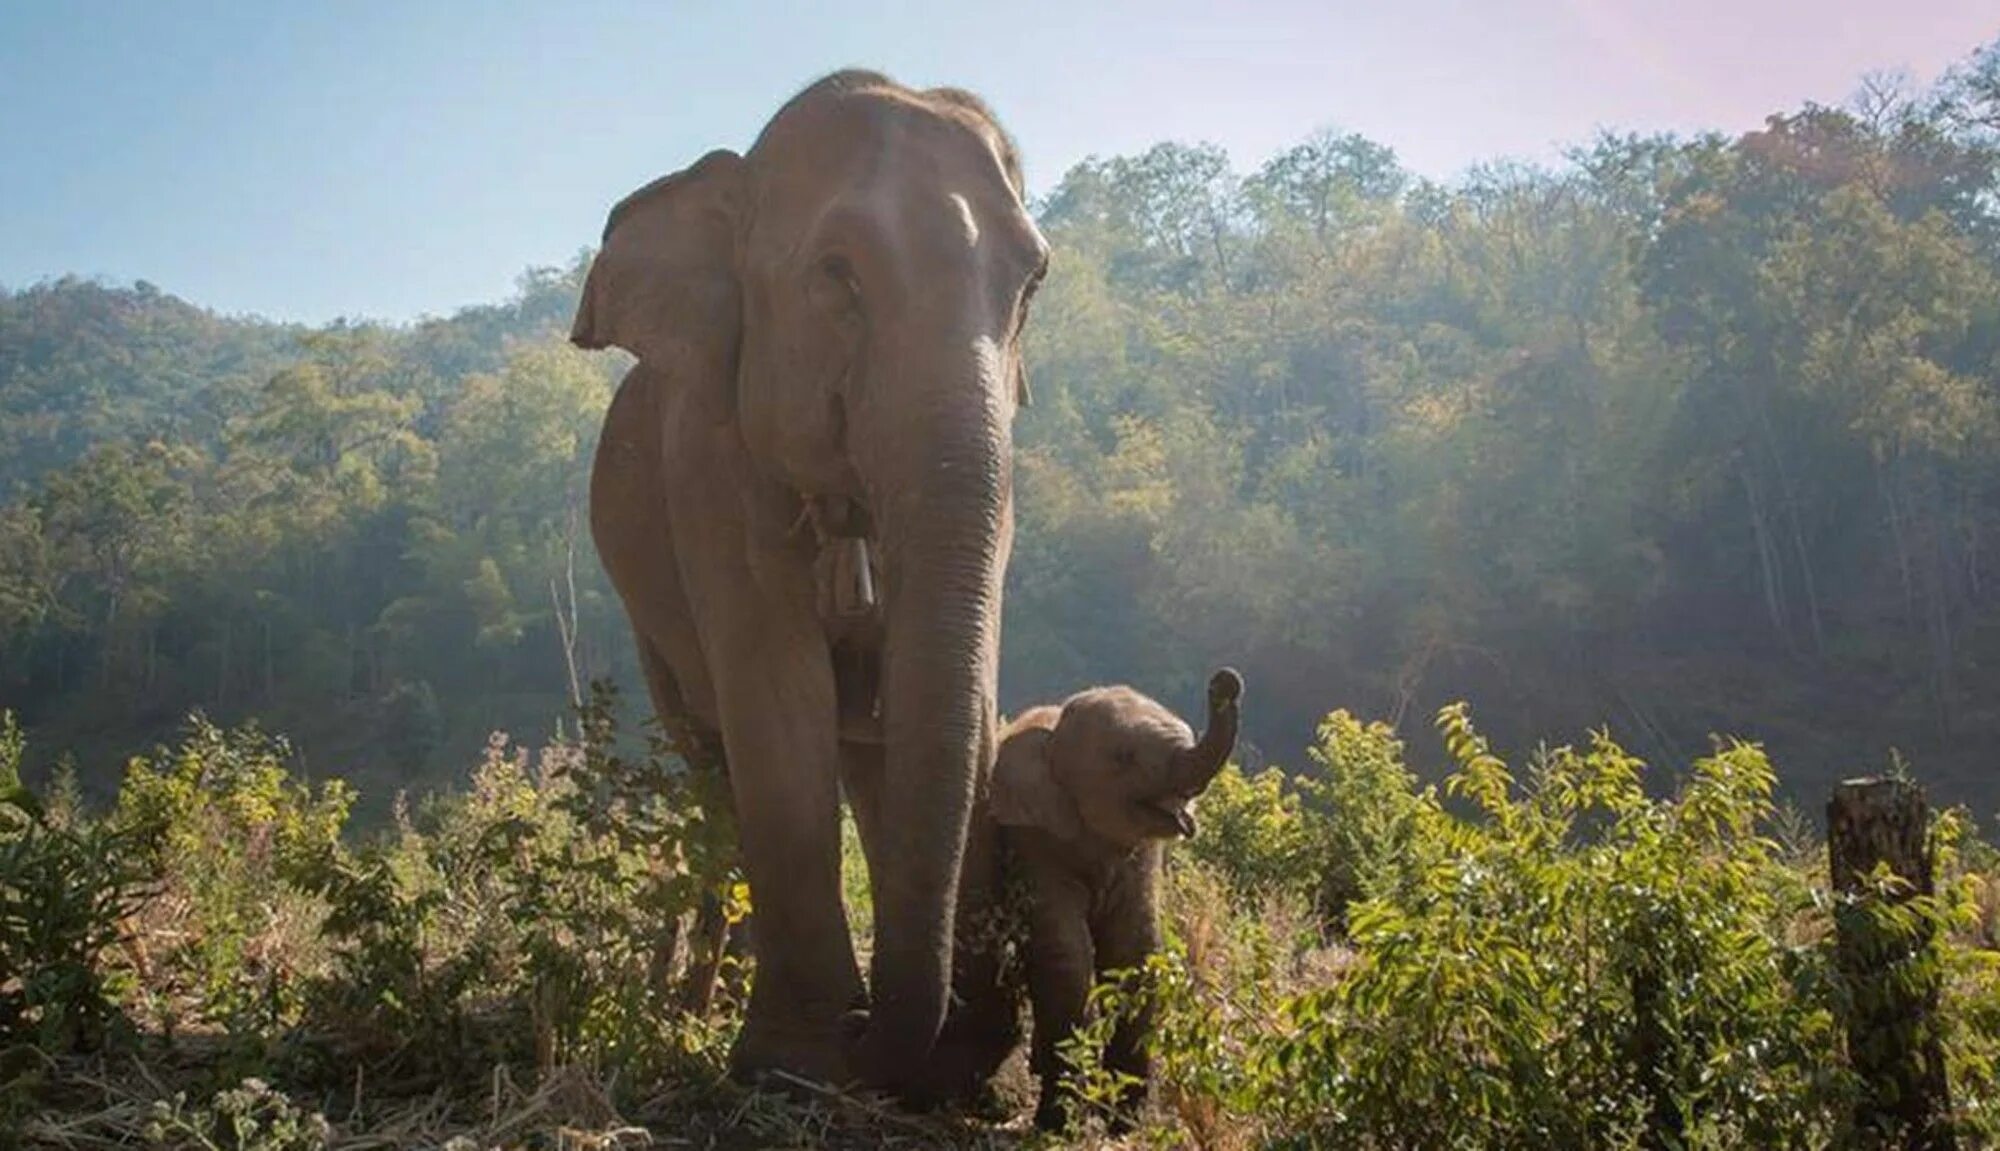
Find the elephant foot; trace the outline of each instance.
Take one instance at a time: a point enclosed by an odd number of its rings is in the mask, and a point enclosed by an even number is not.
[[[1019,1044],[1021,1035],[1017,1020],[1010,1016],[980,1016],[972,1011],[953,1015],[947,1022],[931,1052],[902,1091],[913,1105],[976,1108],[991,1100],[993,1082],[1001,1066]]]
[[[940,1073],[941,1069],[935,1064],[935,1052],[913,1051],[888,1039],[870,1026],[869,1012],[857,1010],[849,1013],[845,1028],[850,1038],[850,1058],[860,1081],[867,1089],[887,1094],[903,1107],[916,1111],[932,1110],[951,1101],[955,1076]]]
[[[794,1091],[806,1085],[846,1090],[856,1085],[857,1078],[850,1054],[851,1042],[840,1025],[811,1030],[764,1028],[748,1023],[731,1050],[729,1072],[738,1081]]]

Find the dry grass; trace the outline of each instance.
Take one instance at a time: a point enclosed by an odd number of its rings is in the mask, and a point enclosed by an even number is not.
[[[311,1089],[274,1080],[272,1094],[305,1132],[303,1142],[274,1138],[268,1124],[246,1140],[202,1129],[219,1091],[233,1086],[220,1069],[230,1063],[228,1040],[219,1034],[182,1031],[169,1039],[154,1031],[138,1037],[121,1056],[52,1058],[35,1053],[33,1111],[12,1131],[0,1120],[0,1149],[17,1145],[59,1151],[103,1151],[141,1147],[172,1151],[372,1151],[393,1148],[429,1148],[438,1151],[618,1151],[635,1148],[681,1148],[743,1151],[753,1148],[930,1148],[975,1151],[1072,1147],[1099,1149],[1185,1144],[1186,1130],[1170,1139],[1181,1103],[1162,1090],[1149,1129],[1119,1141],[1093,1130],[1058,1139],[1035,1131],[1031,1119],[1035,1088],[1023,1047],[1002,1068],[986,1106],[975,1112],[914,1113],[881,1099],[780,1076],[753,1087],[696,1068],[671,1081],[637,1087],[580,1065],[559,1066],[542,1073],[501,1065],[459,1078],[455,1086],[417,1091],[374,1075],[366,1068],[317,1076]],[[1197,1139],[1197,1147],[1231,1145]]]
[[[997,1120],[957,1114],[911,1114],[880,1101],[798,1081],[754,1088],[720,1080],[672,1084],[620,1106],[613,1097],[634,1097],[582,1067],[560,1067],[525,1084],[503,1065],[490,1071],[482,1090],[407,1096],[373,1090],[359,1073],[351,1089],[319,1102],[293,1100],[316,1143],[239,1142],[202,1133],[194,1086],[206,1074],[196,1061],[164,1059],[107,1064],[50,1060],[42,1067],[45,1106],[19,1129],[24,1146],[72,1151],[157,1147],[168,1151],[316,1146],[332,1151],[374,1151],[392,1148],[436,1148],[440,1151],[607,1151],[634,1148],[944,1148],[984,1151],[1047,1144],[1034,1135],[1016,1097],[1006,1118]]]

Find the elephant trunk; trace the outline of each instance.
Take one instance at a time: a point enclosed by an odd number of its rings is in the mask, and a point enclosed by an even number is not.
[[[870,1028],[863,1054],[865,1073],[893,1083],[920,1069],[944,1022],[953,967],[954,924],[973,808],[995,750],[997,673],[1003,574],[1011,542],[1011,439],[990,384],[982,379],[938,390],[942,409],[903,431],[899,477],[885,478],[880,490],[896,494],[882,506],[886,639],[881,689],[887,760],[882,800],[884,849],[876,877]]]
[[[1222,668],[1211,677],[1208,689],[1206,729],[1195,745],[1180,753],[1173,772],[1176,792],[1185,795],[1194,795],[1206,787],[1225,764],[1234,748],[1239,726],[1239,703],[1243,690],[1242,677],[1232,668]]]

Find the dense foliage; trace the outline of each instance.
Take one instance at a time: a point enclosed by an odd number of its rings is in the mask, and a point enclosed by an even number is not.
[[[1415,178],[1374,142],[1325,132],[1240,175],[1215,148],[1177,144],[1077,165],[1036,208],[1057,255],[1031,325],[1033,402],[1018,426],[1020,512],[1002,678],[1007,706],[1058,696],[1089,680],[1131,680],[1168,698],[1192,693],[1215,662],[1237,663],[1256,686],[1252,743],[1296,748],[1329,698],[1398,723],[1458,697],[1480,702],[1505,748],[1539,731],[1615,721],[1654,759],[1687,761],[1715,729],[1757,736],[1789,759],[1801,790],[1898,747],[1951,797],[1992,801],[1981,752],[1999,727],[2000,622],[1984,557],[2000,511],[2000,46],[1990,46],[1926,93],[1873,84],[1848,108],[1807,107],[1738,138],[1601,137],[1552,170],[1500,163],[1446,187]],[[621,362],[562,344],[581,265],[530,273],[512,301],[406,327],[343,323],[313,330],[214,316],[157,291],[63,280],[0,294],[0,509],[0,693],[48,748],[75,748],[93,765],[161,737],[191,708],[288,732],[313,760],[364,773],[372,816],[398,784],[447,772],[494,727],[543,733],[598,674],[636,686],[630,643],[579,516],[592,439]],[[86,771],[85,791],[102,796],[114,781]]]
[[[1069,172],[1040,215],[1061,256],[1034,319],[1037,402],[1023,435],[1023,537],[1009,622],[1009,669],[1064,684],[1145,669],[1153,687],[1187,692],[1213,658],[1236,660],[1259,689],[1251,714],[1294,741],[1329,697],[1396,720],[1466,696],[1505,716],[1494,737],[1515,747],[1535,731],[1615,721],[1661,761],[1689,760],[1713,730],[1752,732],[1788,754],[1801,784],[1848,768],[1842,758],[1897,745],[1961,795],[1987,794],[1973,734],[1994,722],[1981,668],[1993,665],[1981,542],[1991,530],[2000,313],[1994,77],[2000,53],[1990,50],[1941,91],[1906,100],[1878,91],[1851,111],[1812,107],[1737,139],[1601,138],[1556,172],[1496,165],[1446,189],[1409,178],[1382,149],[1355,137],[1316,137],[1239,179],[1215,150],[1169,145]]]
[[[222,1092],[207,1104],[148,1109],[154,1138],[199,1147],[204,1127],[243,1111],[268,1148],[277,1118],[300,1147],[321,1146],[328,1128],[263,1085],[277,1081],[301,1096],[353,1084],[359,1068],[392,1108],[426,1092],[476,1090],[500,1067],[531,1073],[565,1067],[657,1085],[675,1074],[714,1078],[738,1013],[745,971],[724,955],[719,990],[690,1015],[678,990],[698,957],[678,946],[681,922],[713,894],[733,919],[744,911],[728,826],[665,748],[634,758],[616,752],[610,696],[594,693],[574,738],[531,752],[495,734],[464,788],[396,804],[389,828],[358,838],[347,825],[355,793],[338,780],[314,788],[297,779],[291,748],[253,725],[228,730],[192,716],[175,745],[132,760],[112,807],[100,815],[9,781],[22,747],[9,714],[0,714],[0,1118],[18,1122],[75,1093],[57,1060],[72,1055],[174,1056],[194,1064],[197,1093]]]
[[[494,725],[543,732],[580,698],[565,668],[630,671],[629,642],[589,544],[582,504],[590,452],[617,366],[560,343],[576,291],[572,273],[530,274],[515,302],[401,330],[345,325],[287,336],[282,357],[257,352],[255,374],[203,374],[206,346],[181,334],[187,306],[153,292],[62,281],[0,297],[0,330],[34,333],[0,341],[0,402],[8,429],[34,430],[13,418],[50,392],[72,405],[50,416],[40,448],[0,458],[17,491],[0,513],[0,689],[39,733],[100,763],[166,734],[193,707],[230,720],[254,716],[293,735],[309,753],[381,782],[379,798],[477,747]],[[267,324],[203,318],[232,334],[244,357],[281,340]],[[59,382],[92,373],[111,374],[109,399]],[[160,419],[158,392],[179,389],[178,421]],[[47,453],[63,454],[64,467],[34,472]],[[117,781],[93,775],[82,782],[99,793]],[[115,390],[122,370],[146,382]]]
[[[1871,1147],[1854,1128],[1856,1091],[1842,1024],[1855,1004],[1888,988],[1936,988],[1945,1063],[1967,1146],[1988,1146],[1999,1135],[2000,971],[1991,948],[1996,857],[1954,810],[1934,820],[1938,895],[1892,907],[1890,877],[1856,897],[1829,892],[1824,849],[1771,802],[1775,773],[1758,746],[1726,740],[1691,765],[1670,799],[1648,797],[1642,763],[1601,731],[1580,747],[1543,748],[1518,780],[1456,704],[1436,719],[1452,764],[1442,786],[1418,787],[1390,730],[1336,713],[1321,726],[1316,771],[1277,787],[1277,768],[1210,794],[1203,815],[1237,834],[1199,839],[1173,884],[1175,937],[1147,974],[1166,1007],[1159,1045],[1169,1119],[1197,1144],[1383,1147]],[[1833,924],[1842,915],[1859,916],[1894,963],[1863,977],[1839,967]],[[1138,990],[1130,986],[1104,988],[1105,1024]],[[1333,891],[1345,924],[1323,945]]]
[[[1169,858],[1168,948],[1144,970],[1102,985],[1092,1035],[1101,1040],[1137,994],[1157,997],[1156,1101],[1137,1137],[1146,1145],[1402,1148],[1850,1148],[1858,1091],[1842,1022],[1867,997],[1932,987],[1956,1122],[1972,1147],[2000,1139],[2000,853],[1974,837],[1961,809],[1936,816],[1937,897],[1898,904],[1892,876],[1852,898],[1829,891],[1824,848],[1772,803],[1774,771],[1758,746],[1720,741],[1667,799],[1648,796],[1642,763],[1605,734],[1538,753],[1517,779],[1456,704],[1436,718],[1447,750],[1443,785],[1421,785],[1392,729],[1336,712],[1322,722],[1310,772],[1228,770],[1202,802],[1202,834]],[[391,826],[358,842],[344,831],[353,794],[339,783],[310,788],[287,771],[288,748],[260,730],[189,721],[178,744],[132,762],[114,805],[100,815],[7,781],[19,738],[0,739],[0,965],[0,1113],[0,1132],[55,1146],[294,1148],[440,1145],[451,1131],[479,1146],[626,1145],[637,1122],[698,1144],[874,1146],[890,1136],[931,1146],[1009,1146],[1021,1137],[969,1116],[904,1117],[837,1095],[803,1105],[725,1082],[720,1065],[755,964],[725,957],[718,992],[697,1002],[680,993],[705,968],[681,942],[708,894],[721,894],[731,919],[750,910],[728,864],[728,832],[664,746],[635,757],[617,752],[612,699],[593,693],[575,738],[532,752],[496,735],[464,787],[398,806]],[[1840,964],[1833,928],[1858,915],[1898,961],[1855,973]],[[1085,1131],[1117,1086],[1077,1042]],[[846,863],[858,945],[866,947],[866,873],[851,839]],[[1032,1098],[1016,1071],[995,1102],[1002,1117]]]

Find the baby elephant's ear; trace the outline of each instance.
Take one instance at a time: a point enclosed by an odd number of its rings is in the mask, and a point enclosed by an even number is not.
[[[1049,754],[1052,732],[1041,728],[1028,728],[1008,736],[1001,745],[993,774],[992,803],[993,818],[1003,826],[1035,826],[1064,840],[1079,837],[1083,828],[1073,801],[1053,777]]]

